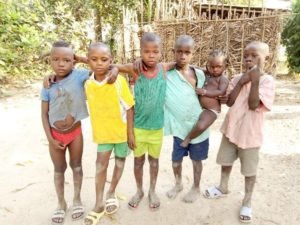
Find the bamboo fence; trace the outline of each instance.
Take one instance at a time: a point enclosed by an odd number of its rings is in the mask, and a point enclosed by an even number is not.
[[[267,43],[270,48],[270,56],[266,64],[266,71],[272,74],[276,74],[277,54],[277,50],[280,44],[280,34],[282,30],[282,23],[284,15],[286,15],[286,11],[282,11],[267,9],[263,7],[245,7],[220,4],[202,4],[197,1],[172,1],[177,4],[171,4],[172,0],[158,1],[160,5],[156,5],[155,20],[149,25],[140,27],[140,29],[132,29],[138,25],[123,25],[123,30],[130,30],[131,33],[129,42],[131,47],[121,54],[129,60],[126,61],[131,61],[139,56],[139,45],[136,38],[141,36],[144,31],[152,30],[159,34],[162,39],[163,44],[162,55],[162,61],[167,62],[174,61],[174,56],[172,51],[176,38],[182,34],[188,34],[194,38],[196,45],[192,64],[205,68],[207,55],[212,49],[221,49],[228,55],[229,61],[228,72],[229,76],[239,73],[243,71],[243,51],[245,46],[252,41],[262,41]]]

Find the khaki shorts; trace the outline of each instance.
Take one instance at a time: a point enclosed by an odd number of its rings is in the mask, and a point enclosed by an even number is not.
[[[256,175],[259,158],[259,148],[256,148],[242,149],[233,143],[230,142],[228,138],[223,135],[216,161],[217,161],[217,163],[223,166],[232,166],[234,162],[237,158],[239,158],[241,163],[241,173],[245,176],[249,177],[250,176],[254,176]]]

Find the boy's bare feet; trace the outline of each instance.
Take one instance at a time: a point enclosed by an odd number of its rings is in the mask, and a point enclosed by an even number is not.
[[[128,203],[128,206],[132,208],[137,208],[140,202],[144,196],[144,192],[142,191],[137,191],[137,192],[131,199]]]
[[[173,188],[166,193],[167,197],[171,199],[173,199],[177,197],[178,193],[182,191],[183,189],[183,185],[181,184],[176,184]]]
[[[150,209],[155,210],[159,208],[160,206],[160,200],[156,194],[155,192],[149,192],[148,198],[149,200],[149,205]]]
[[[182,147],[186,148],[189,144],[191,140],[192,139],[186,138],[185,138],[180,145]]]
[[[182,200],[187,203],[193,203],[198,197],[200,193],[200,192],[199,188],[192,187],[190,191],[184,196]]]

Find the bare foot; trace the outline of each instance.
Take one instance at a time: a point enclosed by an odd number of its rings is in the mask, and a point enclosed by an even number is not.
[[[160,200],[156,194],[155,192],[149,192],[148,198],[149,200],[149,205],[150,209],[155,210],[159,208],[160,206]]]
[[[131,208],[137,208],[144,195],[144,192],[142,191],[137,191],[137,192],[131,199],[128,203],[128,206]]]
[[[193,203],[198,197],[200,193],[200,192],[199,188],[191,188],[191,190],[184,196],[182,200],[187,203]]]
[[[186,148],[189,144],[191,140],[192,139],[186,138],[185,138],[180,145],[181,147]]]
[[[183,189],[183,185],[181,184],[178,185],[177,183],[173,188],[166,193],[167,197],[171,199],[175,199],[177,197],[178,193],[182,191]]]

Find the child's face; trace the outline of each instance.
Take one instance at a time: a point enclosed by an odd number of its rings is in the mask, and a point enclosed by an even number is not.
[[[193,51],[191,46],[187,45],[185,46],[177,46],[174,51],[175,55],[175,59],[178,66],[181,67],[185,66],[186,65],[190,64],[191,61],[193,56]]]
[[[109,69],[109,65],[110,66],[112,62],[112,58],[110,53],[109,50],[103,47],[95,47],[91,49],[90,48],[88,55],[88,63],[91,69],[95,74],[96,75],[105,75]]]
[[[244,65],[246,68],[246,70],[249,70],[259,63],[259,60],[262,65],[263,65],[265,59],[264,55],[261,50],[254,46],[249,46],[251,47],[246,47],[244,51]]]
[[[64,77],[69,74],[72,70],[74,65],[74,55],[73,50],[67,47],[55,47],[53,48],[52,48],[50,56],[50,64],[56,75],[56,76],[60,77]]]
[[[155,42],[144,42],[146,43],[142,43],[141,50],[141,56],[143,61],[146,65],[148,67],[155,67],[159,61],[161,56],[161,51],[159,43]]]
[[[222,56],[218,57],[213,57],[209,58],[209,59],[207,63],[207,69],[210,75],[216,77],[217,77],[221,76],[226,68],[226,63],[224,57],[220,57]]]

